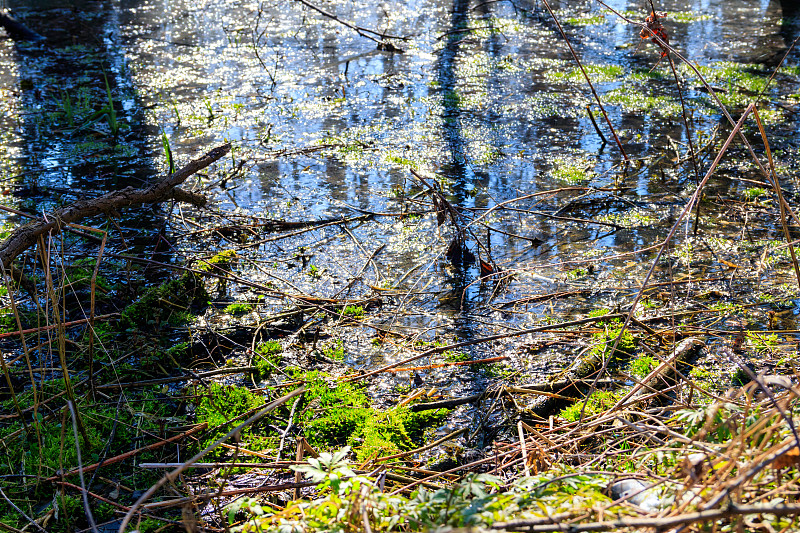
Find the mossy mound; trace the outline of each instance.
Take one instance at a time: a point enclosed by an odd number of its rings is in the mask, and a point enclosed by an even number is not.
[[[266,400],[264,396],[253,393],[244,387],[222,385],[212,382],[205,390],[196,408],[197,423],[207,423],[209,430],[200,444],[201,449],[224,435],[234,427],[230,422],[263,405]],[[255,427],[249,427],[242,430],[240,437],[246,441],[255,436]]]
[[[369,407],[370,403],[363,389],[351,383],[341,382],[329,386],[322,373],[312,372],[304,375],[309,390],[305,396],[302,418],[305,437],[317,449],[328,449],[347,444],[353,446],[360,461],[415,448],[414,443],[422,439],[426,429],[441,422],[448,413],[445,409],[416,413],[404,408],[395,408],[382,411]]]
[[[329,450],[345,445],[353,446],[359,461],[413,449],[424,439],[426,430],[439,425],[450,411],[442,409],[414,413],[406,407],[396,408],[380,411],[370,407],[370,401],[363,389],[351,383],[341,382],[329,384],[327,375],[315,371],[306,373],[296,372],[294,377],[305,382],[307,389],[295,411],[294,420],[311,446],[320,451]],[[209,430],[198,446],[204,447],[228,432],[248,414],[265,404],[266,398],[243,387],[219,385],[213,382],[203,393],[196,407],[197,423],[208,422]],[[242,430],[241,437],[249,449],[261,451],[276,448],[279,438],[273,431],[264,432],[258,425]],[[288,404],[280,407],[276,413],[283,422],[272,422],[284,425],[292,405]]]
[[[188,322],[192,316],[207,306],[209,297],[202,279],[192,272],[186,272],[181,277],[167,282],[159,286],[149,288],[140,299],[129,306],[123,311],[120,325],[122,329],[160,327],[164,325],[179,325]]]

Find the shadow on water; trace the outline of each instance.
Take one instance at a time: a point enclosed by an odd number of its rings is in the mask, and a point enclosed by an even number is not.
[[[791,46],[800,35],[800,1],[794,0],[777,0],[782,16],[780,29],[780,33],[787,47]],[[795,44],[794,56],[798,57],[799,54]]]
[[[16,2],[27,22],[56,41],[52,50],[18,48],[24,106],[48,111],[57,127],[47,128],[43,113],[24,115],[20,173],[43,165],[41,183],[68,184],[72,196],[121,186],[154,175],[151,124],[164,125],[176,153],[187,153],[224,139],[236,142],[242,158],[255,161],[243,178],[213,190],[220,211],[243,216],[310,220],[353,214],[348,206],[388,213],[425,207],[408,199],[409,167],[442,177],[444,192],[457,207],[476,214],[518,196],[545,191],[617,186],[617,151],[603,147],[584,109],[593,102],[553,22],[536,2],[471,2],[467,0],[413,0],[395,3],[393,16],[336,3],[337,13],[365,25],[411,36],[405,54],[388,54],[331,21],[308,12],[292,1],[246,5],[230,0],[214,2],[124,0],[105,10],[98,2],[40,4]],[[494,212],[490,237],[482,227],[476,237],[491,242],[492,259],[505,270],[530,269],[560,283],[577,264],[561,264],[650,246],[659,239],[693,178],[680,163],[687,141],[671,76],[653,44],[641,39],[636,28],[617,20],[592,3],[552,2],[574,47],[597,80],[597,87],[628,152],[643,165],[613,192],[602,191],[580,200],[581,191],[570,190]],[[283,241],[267,241],[250,249],[261,267],[313,295],[332,296],[342,289],[347,265],[364,263],[368,254],[385,245],[373,260],[380,275],[347,288],[347,295],[371,295],[370,283],[403,291],[423,287],[406,318],[412,327],[431,326],[435,334],[469,338],[496,326],[476,315],[490,313],[491,286],[481,287],[477,264],[451,264],[443,258],[451,231],[436,232],[435,218],[387,218],[348,227],[355,239],[338,235],[330,228]],[[671,41],[691,59],[712,70],[718,63],[749,84],[760,60],[797,32],[790,16],[779,27],[778,4],[750,0],[698,3],[666,0],[657,7],[677,14],[668,20]],[[103,73],[109,73],[117,109],[130,128],[113,147],[102,120],[76,134],[65,134],[63,104],[65,93],[77,102],[82,90],[90,96],[87,117],[105,104]],[[696,80],[687,77],[686,90],[695,130],[706,133],[723,123]],[[502,296],[509,299],[556,286],[537,279],[510,283]],[[590,286],[618,275],[619,262],[611,260],[577,282]],[[327,265],[338,274],[322,281],[309,277],[307,265],[295,256],[301,247],[314,265]],[[746,186],[733,180],[714,181],[708,197],[736,195]],[[596,304],[592,299],[551,307],[547,313],[582,312]],[[633,11],[640,20],[645,16],[641,2],[609,1],[613,9]],[[791,78],[782,77],[770,98],[794,93]],[[263,9],[259,30],[267,32],[254,43],[252,32],[258,9]],[[507,318],[512,325],[542,314],[535,306],[529,314]],[[238,244],[220,239],[208,246],[222,249]],[[470,241],[471,251],[487,260],[487,251]],[[55,28],[55,18],[66,20],[74,29]],[[734,81],[718,78],[714,84],[735,89]],[[530,243],[541,233],[547,242],[541,248]],[[635,269],[620,282],[638,279]],[[190,254],[197,242],[181,243]],[[559,174],[559,164],[575,170]],[[49,75],[54,83],[38,84]]]
[[[18,103],[21,117],[16,129],[20,148],[11,160],[2,162],[7,166],[5,174],[18,175],[10,189],[13,204],[23,211],[39,213],[78,199],[86,199],[129,186],[140,187],[159,174],[153,163],[153,145],[158,132],[147,126],[136,88],[130,78],[124,53],[119,43],[119,20],[115,7],[106,2],[68,1],[9,2],[9,7],[23,17],[23,21],[48,39],[44,44],[6,43],[7,72],[16,71]],[[155,248],[158,260],[169,261],[169,256],[165,254],[165,217],[146,207],[111,216],[111,225],[119,228],[124,244],[112,244],[112,250],[153,254]],[[78,240],[67,256],[68,261],[96,255],[96,244]],[[89,225],[105,228],[109,223],[109,217],[84,221]],[[5,79],[3,85],[13,83],[12,79]]]
[[[463,112],[461,94],[464,90],[459,84],[456,66],[462,43],[470,35],[470,11],[471,0],[454,0],[448,29],[442,37],[446,44],[440,52],[435,65],[443,107],[442,133],[449,155],[449,161],[439,168],[439,172],[447,179],[451,180],[450,193],[450,200],[456,207],[465,208],[474,207],[476,182],[482,178],[476,174],[468,154],[468,142],[464,137],[464,121],[470,117]],[[460,310],[460,315],[455,324],[459,337],[468,339],[474,336],[471,320],[472,303],[476,296],[475,275],[475,258],[471,252],[465,249],[456,251],[448,257],[452,271],[447,281],[450,286],[441,305]]]

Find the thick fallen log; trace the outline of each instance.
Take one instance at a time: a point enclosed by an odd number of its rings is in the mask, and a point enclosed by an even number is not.
[[[695,356],[698,351],[705,346],[705,341],[696,337],[690,337],[680,342],[674,349],[672,354],[639,383],[633,386],[629,392],[624,395],[610,411],[615,411],[626,407],[650,397],[652,392],[662,391],[670,389],[678,380],[677,371],[678,366],[685,363],[689,358]]]
[[[12,261],[30,247],[36,244],[40,236],[50,233],[54,234],[60,232],[65,225],[104,213],[113,214],[124,208],[156,203],[172,198],[184,200],[191,196],[185,191],[176,188],[192,175],[207,167],[227,154],[232,147],[229,143],[213,149],[203,156],[192,161],[181,169],[157,181],[148,187],[140,189],[129,187],[87,200],[79,200],[45,215],[43,219],[34,221],[19,227],[4,241],[0,244],[0,263],[6,270],[10,270]]]

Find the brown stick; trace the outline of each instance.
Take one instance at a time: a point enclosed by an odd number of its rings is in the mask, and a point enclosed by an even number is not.
[[[386,370],[386,373],[397,373],[407,371],[427,370],[451,366],[456,366],[480,364],[497,362],[508,359],[508,356],[498,356],[489,358],[477,360],[452,362],[440,363],[414,367],[405,367]]]
[[[523,426],[523,422],[520,420],[517,425],[519,439],[522,455],[524,472],[526,477],[530,477],[530,472],[528,464],[528,454],[526,445],[525,440]]]
[[[0,244],[0,263],[7,269],[16,257],[38,241],[40,237],[50,232],[58,233],[66,224],[104,213],[113,213],[123,208],[160,202],[170,197],[174,189],[195,173],[207,167],[227,154],[232,147],[229,143],[213,149],[203,156],[194,160],[174,173],[169,175],[146,188],[140,189],[129,187],[118,191],[114,191],[93,199],[76,201],[69,205],[49,213],[44,218],[19,227],[4,241]]]
[[[233,436],[240,434],[241,430],[252,425],[266,415],[289,400],[305,392],[305,386],[301,386],[290,393],[272,402],[233,429],[225,435],[215,441],[200,452],[182,464],[182,466],[165,475],[155,484],[148,489],[133,505],[120,524],[119,533],[124,533],[132,518],[134,513],[165,484],[174,482],[182,473],[186,469]]]
[[[205,429],[208,424],[203,423],[184,433],[156,443],[127,452],[104,461],[93,464],[83,469],[84,473],[93,471],[101,466],[111,465],[122,461],[142,452],[152,450],[184,438]],[[47,481],[58,481],[62,476],[58,475],[47,478]],[[62,477],[67,477],[78,473],[78,468],[67,473]]]
[[[299,488],[315,486],[317,482],[295,482],[276,485],[236,489],[221,492],[217,491],[169,500],[142,505],[141,507],[148,511],[174,507],[197,501],[201,501],[221,497],[225,497],[236,496],[246,494],[254,494],[281,491],[291,489],[299,490]]]
[[[303,445],[303,437],[299,435],[296,439],[296,456],[295,461],[300,462],[303,460],[305,449]],[[300,488],[296,487],[293,491],[293,500],[299,500],[300,496]],[[299,483],[301,478],[301,474],[299,471],[295,471],[295,484]]]
[[[599,317],[589,317],[557,324],[545,325],[506,333],[468,340],[432,348],[405,359],[362,374],[353,374],[344,376],[340,379],[347,381],[354,381],[364,379],[425,357],[455,349],[496,340],[511,338],[552,329],[559,329],[591,323],[603,320],[608,320],[616,318],[625,318],[627,315],[620,313],[615,314],[610,314]]]
[[[59,325],[52,324],[50,325],[18,331],[7,332],[0,334],[0,339],[20,335],[42,332],[57,328]],[[89,322],[91,318],[84,318],[60,324],[65,328],[84,323]],[[95,317],[94,318],[95,321],[113,317],[119,315],[119,313],[112,313]],[[16,359],[9,362],[14,362],[19,359]]]
[[[468,428],[463,428],[450,433],[432,443],[417,449],[375,459],[375,463],[381,462],[404,457],[417,453],[419,453],[435,447],[442,443],[452,439],[467,431]]]
[[[724,518],[740,515],[749,515],[768,514],[778,516],[800,515],[800,505],[786,505],[742,506],[732,505],[725,509],[718,509],[665,517],[643,518],[626,518],[601,522],[575,523],[560,522],[556,523],[547,523],[547,519],[520,520],[494,523],[490,528],[509,531],[548,532],[580,532],[611,531],[626,528],[655,528],[659,530],[666,530],[680,525],[701,522],[707,523]]]
[[[94,498],[117,508],[123,511],[128,511],[129,507],[120,504],[114,501],[99,495],[90,491],[85,491],[86,493]],[[57,481],[56,484],[60,486],[74,489],[80,492],[84,491],[80,486],[75,485],[71,483],[62,481]]]
[[[191,468],[217,469],[236,467],[272,469],[288,469],[291,465],[303,464],[295,461],[279,461],[281,462],[265,463],[243,462],[224,462],[202,463],[194,463]],[[144,469],[170,469],[180,467],[183,463],[168,462],[170,463],[140,463],[138,467]]]

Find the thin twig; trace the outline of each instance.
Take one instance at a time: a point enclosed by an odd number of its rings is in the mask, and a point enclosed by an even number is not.
[[[567,45],[573,58],[576,62],[582,73],[597,103],[612,134],[620,152],[626,163],[629,159],[618,136],[598,95],[591,80],[577,55],[559,21],[549,4],[546,0],[541,1],[553,19],[564,41]]]
[[[334,21],[354,31],[359,35],[380,44],[383,42],[382,39],[389,39],[406,40],[409,38],[384,33],[362,27],[346,21],[334,14],[328,12],[306,0],[294,0]],[[373,35],[379,37],[380,39],[373,37]]]
[[[216,440],[183,464],[178,468],[163,477],[146,491],[134,504],[131,509],[125,516],[120,526],[119,533],[124,533],[136,510],[140,507],[162,487],[167,483],[173,482],[179,477],[182,472],[221,444],[262,418],[267,414],[291,399],[301,394],[306,390],[305,386],[301,386],[290,393],[272,402],[223,436]]]
[[[82,462],[81,450],[78,431],[78,419],[75,407],[73,402],[70,398],[67,402],[71,415],[72,421],[73,434],[76,452],[76,457],[78,465],[78,470],[82,497],[85,514],[93,533],[98,533],[95,521],[89,505],[87,490],[85,485],[84,472]]]

